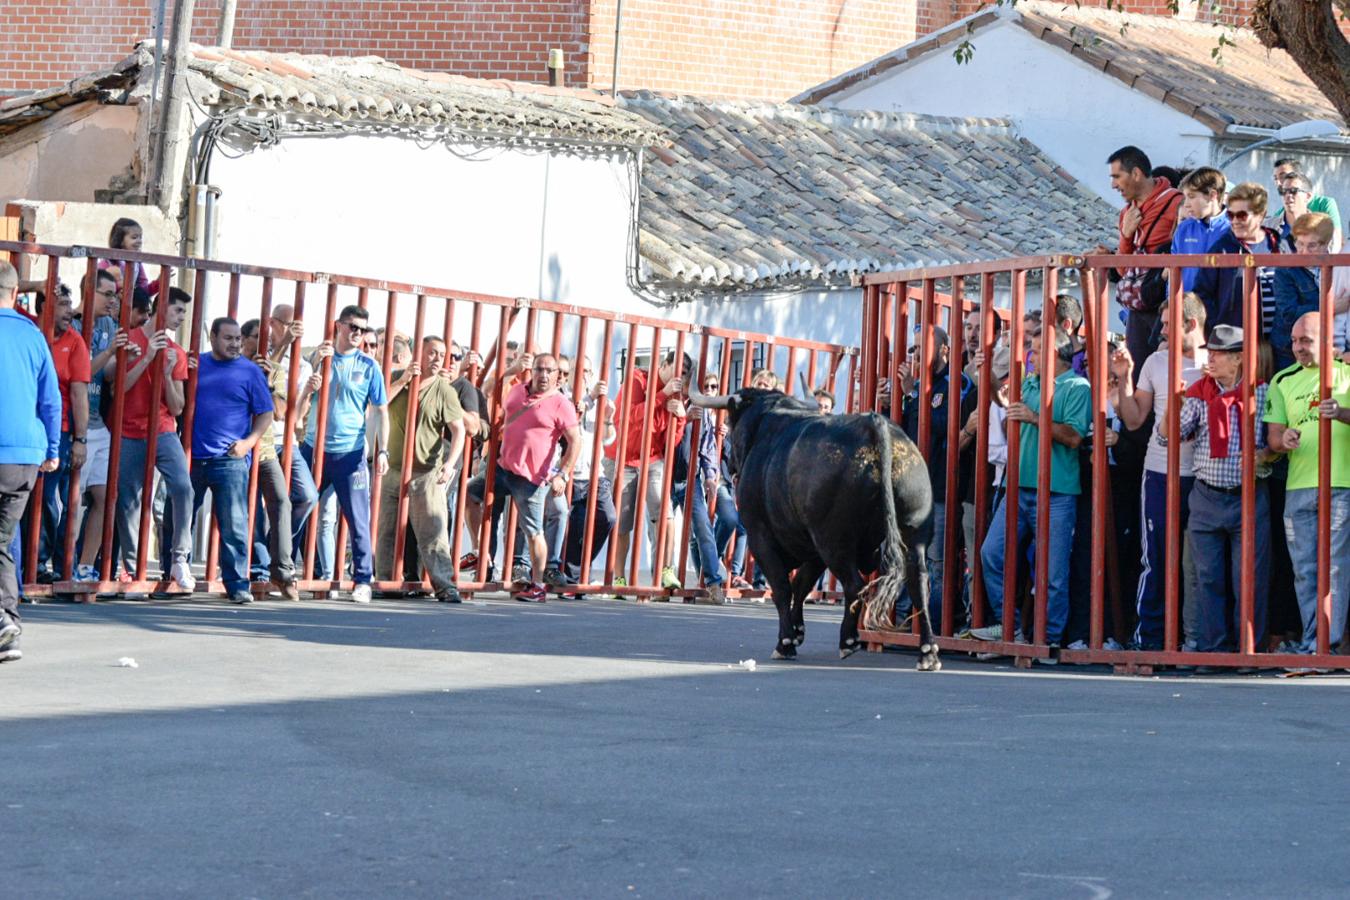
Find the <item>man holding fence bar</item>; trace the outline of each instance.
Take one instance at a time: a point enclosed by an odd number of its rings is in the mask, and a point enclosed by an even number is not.
[[[1136,592],[1138,626],[1133,640],[1140,649],[1157,650],[1163,647],[1165,620],[1166,551],[1169,528],[1167,503],[1168,453],[1158,428],[1166,419],[1171,388],[1168,381],[1170,351],[1164,346],[1150,355],[1141,367],[1137,387],[1131,382],[1135,364],[1126,347],[1114,352],[1109,363],[1118,385],[1111,402],[1127,430],[1140,429],[1152,411],[1155,425],[1145,456],[1141,498],[1141,571]],[[1202,379],[1207,359],[1204,343],[1205,307],[1197,295],[1188,292],[1182,299],[1181,378],[1185,389]],[[1181,444],[1179,473],[1182,503],[1176,527],[1185,532],[1188,515],[1188,500],[1194,484],[1193,458],[1195,443],[1187,440]],[[1169,341],[1167,303],[1160,307],[1162,338]]]
[[[269,443],[273,415],[273,401],[261,368],[242,355],[243,339],[239,324],[228,316],[213,320],[210,331],[211,352],[201,359],[194,403],[199,409],[193,423],[191,477],[194,493],[193,520],[209,487],[211,492],[213,513],[219,528],[221,576],[232,604],[252,603],[246,562],[249,540],[248,527],[248,494],[252,453],[261,441]],[[279,589],[294,591],[293,579],[278,581]]]
[[[1330,587],[1332,598],[1329,645],[1333,653],[1344,638],[1350,573],[1350,453],[1350,365],[1333,358],[1330,399],[1320,403],[1321,372],[1319,362],[1321,351],[1320,312],[1309,312],[1298,318],[1292,330],[1292,349],[1296,364],[1274,375],[1266,402],[1264,421],[1268,424],[1270,445],[1276,452],[1289,454],[1289,464],[1284,525],[1295,576],[1295,588],[1304,627],[1299,653],[1312,653],[1316,651],[1317,631],[1319,448],[1319,418],[1331,419],[1331,513],[1330,517],[1331,553]]]
[[[56,372],[44,335],[29,319],[15,311],[19,275],[10,263],[0,261],[0,371],[7,385],[0,397],[0,662],[22,659],[20,640],[19,586],[12,544],[39,470],[45,473],[55,472],[60,462],[62,405]]]
[[[1258,536],[1267,533],[1269,517],[1267,478],[1270,467],[1263,461],[1266,429],[1257,424],[1254,445],[1258,455],[1256,483],[1245,488],[1242,483],[1242,430],[1247,426],[1241,410],[1244,332],[1240,327],[1222,324],[1214,327],[1206,344],[1207,356],[1206,374],[1186,390],[1180,414],[1180,440],[1193,440],[1192,466],[1195,478],[1188,504],[1189,535],[1196,572],[1195,648],[1203,653],[1237,649],[1237,641],[1228,628],[1229,598],[1240,596],[1243,575],[1241,567],[1242,494],[1245,489],[1255,490],[1255,518],[1252,525],[1255,534],[1254,597],[1254,647],[1259,647],[1265,630],[1270,564],[1270,545]],[[1267,384],[1255,384],[1253,391],[1258,410],[1266,403]],[[1159,441],[1164,447],[1170,436],[1166,417],[1158,418]]]
[[[177,434],[176,418],[185,407],[185,385],[189,369],[186,351],[169,337],[183,322],[192,297],[179,288],[171,288],[165,311],[165,330],[154,331],[154,299],[137,287],[134,294],[129,345],[139,356],[126,373],[122,440],[119,467],[116,523],[123,566],[128,579],[135,577],[149,428],[157,429],[155,466],[166,483],[171,510],[166,512],[167,547],[161,545],[161,559],[170,563],[168,572],[161,573],[187,592],[195,591],[196,583],[188,564],[193,526],[188,511],[192,509],[193,491],[185,455]],[[152,397],[153,369],[157,365],[164,370],[160,397]]]
[[[1020,426],[1019,495],[1006,497],[994,513],[981,552],[987,599],[995,619],[1001,619],[1004,600],[1004,569],[1007,552],[1017,553],[1023,536],[1030,535],[1034,546],[1037,519],[1039,451],[1041,438],[1051,440],[1051,478],[1049,488],[1050,523],[1046,607],[1046,641],[1052,646],[1059,645],[1069,613],[1069,575],[1078,497],[1081,487],[1078,450],[1091,426],[1091,389],[1087,380],[1072,371],[1074,348],[1068,334],[1055,332],[1054,382],[1051,434],[1039,434],[1039,412],[1041,400],[1040,374],[1027,376],[1022,385],[1022,400],[1007,407],[1007,421]],[[977,640],[1005,640],[1000,623],[969,632]],[[1005,503],[1017,503],[1016,535],[1006,535]],[[1019,609],[1015,614],[1016,630],[1012,640],[1023,643]]]
[[[354,587],[350,598],[357,603],[370,603],[373,562],[370,528],[370,474],[366,459],[366,409],[373,407],[377,418],[376,468],[382,476],[389,470],[387,397],[383,376],[376,360],[361,351],[364,337],[370,332],[367,310],[353,304],[342,309],[336,324],[334,341],[324,341],[314,353],[317,361],[332,357],[322,477],[317,487],[320,494],[332,484],[351,537]],[[316,444],[319,403],[314,402],[311,409],[301,453],[312,471]],[[340,580],[341,573],[333,572],[332,578]]]
[[[462,411],[455,386],[442,372],[447,348],[443,338],[428,335],[422,341],[416,422],[409,421],[410,393],[404,390],[390,402],[390,453],[395,465],[402,465],[407,440],[413,441],[412,465],[407,488],[408,524],[415,535],[421,562],[428,572],[437,601],[455,603],[462,601],[455,584],[456,566],[451,554],[447,486],[458,471],[465,434]],[[401,477],[389,477],[382,481],[376,552],[377,580],[386,581],[392,579]],[[421,569],[405,572],[405,579],[418,580]]]

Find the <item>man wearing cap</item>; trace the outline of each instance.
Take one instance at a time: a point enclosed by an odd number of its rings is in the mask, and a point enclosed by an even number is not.
[[[1111,369],[1119,384],[1111,400],[1126,429],[1141,428],[1151,411],[1154,415],[1154,426],[1145,457],[1141,496],[1141,571],[1136,593],[1138,624],[1133,640],[1140,649],[1157,650],[1163,646],[1165,622],[1165,574],[1168,521],[1167,496],[1168,455],[1166,445],[1160,440],[1159,425],[1166,419],[1170,394],[1168,349],[1165,345],[1150,355],[1141,368],[1137,387],[1131,383],[1135,364],[1127,348],[1121,348],[1111,357]],[[1181,377],[1186,389],[1202,379],[1206,358],[1204,343],[1205,307],[1197,295],[1188,292],[1182,299]],[[1187,500],[1193,488],[1193,441],[1184,441],[1180,448],[1181,511],[1177,526],[1185,533],[1188,514]],[[1167,302],[1160,309],[1163,341],[1169,340]]]
[[[956,622],[941,622],[944,573],[945,569],[946,493],[948,453],[947,437],[950,345],[946,331],[935,326],[933,357],[930,364],[930,445],[926,450],[934,503],[933,531],[927,550],[930,575],[930,592],[929,609],[934,612],[935,629],[942,633],[953,633],[956,629]],[[899,366],[902,410],[901,425],[917,444],[919,438],[919,415],[921,404],[917,375],[919,362],[916,343],[911,349],[913,356],[911,362]],[[957,413],[964,424],[974,410],[978,398],[972,381],[958,368],[960,407]],[[907,614],[907,597],[902,599],[902,614]],[[954,618],[960,618],[959,611],[954,613]]]
[[[1295,588],[1304,628],[1300,652],[1314,653],[1316,642],[1319,457],[1319,418],[1331,419],[1331,514],[1330,518],[1332,606],[1329,635],[1330,646],[1334,653],[1345,634],[1350,544],[1350,423],[1350,365],[1332,358],[1330,400],[1320,402],[1321,373],[1319,363],[1321,338],[1319,312],[1309,312],[1298,318],[1292,330],[1292,348],[1296,363],[1274,375],[1264,408],[1271,450],[1290,455],[1284,521],[1284,525],[1295,578]]]
[[[1195,481],[1189,497],[1189,532],[1196,573],[1196,649],[1205,653],[1236,648],[1236,642],[1227,625],[1228,598],[1241,592],[1242,491],[1247,488],[1255,491],[1254,533],[1260,535],[1268,531],[1269,505],[1266,477],[1270,468],[1260,460],[1266,444],[1264,429],[1256,426],[1255,445],[1258,455],[1256,483],[1244,488],[1241,478],[1242,429],[1252,423],[1243,423],[1241,400],[1243,329],[1223,324],[1214,327],[1207,343],[1207,373],[1186,390],[1180,414],[1179,440],[1194,440],[1192,463]],[[1269,543],[1255,541],[1254,644],[1259,647],[1265,630],[1270,561]],[[1253,391],[1258,410],[1266,404],[1267,384],[1256,384]],[[1164,447],[1170,436],[1165,416],[1158,422],[1158,439]]]
[[[1055,332],[1054,383],[1050,435],[1043,436],[1052,441],[1049,501],[1051,522],[1045,635],[1048,645],[1058,647],[1068,618],[1070,564],[1078,497],[1081,487],[1078,451],[1091,425],[1091,389],[1088,381],[1073,371],[1074,346],[1067,334]],[[981,552],[986,593],[994,617],[1001,617],[1004,600],[1004,566],[1009,543],[1015,554],[1024,535],[1032,537],[1033,549],[1037,517],[1039,444],[1042,437],[1039,430],[1039,409],[1041,401],[1041,374],[1030,375],[1023,381],[1021,402],[1009,404],[1007,419],[1020,427],[1019,490],[1017,496],[1006,496],[993,516]],[[970,631],[976,640],[1005,640],[1000,623]],[[1016,502],[1018,510],[1015,536],[1007,535],[1004,503]],[[1015,615],[1016,631],[1012,640],[1022,642],[1020,616]],[[1058,662],[1053,655],[1046,662]]]

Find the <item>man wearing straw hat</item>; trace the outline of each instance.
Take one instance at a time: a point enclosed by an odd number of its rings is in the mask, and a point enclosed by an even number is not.
[[[1228,629],[1226,612],[1230,595],[1238,595],[1242,585],[1241,556],[1242,519],[1241,498],[1243,490],[1255,490],[1254,533],[1265,534],[1270,513],[1266,479],[1270,467],[1258,463],[1256,483],[1242,485],[1242,429],[1248,426],[1241,413],[1244,333],[1238,326],[1222,324],[1214,327],[1206,344],[1207,358],[1206,374],[1186,390],[1180,413],[1180,440],[1195,440],[1192,463],[1195,481],[1190,493],[1188,525],[1196,573],[1196,650],[1206,652],[1234,649],[1236,642]],[[1254,570],[1255,588],[1254,624],[1257,647],[1265,631],[1267,590],[1270,566],[1269,542],[1257,539]],[[1258,383],[1253,390],[1257,408],[1264,406],[1268,386]],[[1160,442],[1165,446],[1169,438],[1167,418],[1162,417],[1157,428]],[[1254,445],[1258,452],[1265,448],[1265,429],[1257,426]]]

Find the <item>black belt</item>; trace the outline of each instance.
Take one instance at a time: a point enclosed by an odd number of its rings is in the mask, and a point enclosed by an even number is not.
[[[1233,495],[1240,494],[1242,490],[1241,486],[1227,487],[1220,487],[1201,480],[1201,483],[1207,488],[1213,491],[1225,494]]]

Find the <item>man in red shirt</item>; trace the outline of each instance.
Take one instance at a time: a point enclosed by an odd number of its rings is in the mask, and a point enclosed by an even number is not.
[[[1164,176],[1154,176],[1150,158],[1136,146],[1125,146],[1108,157],[1112,186],[1126,202],[1118,221],[1119,243],[1116,251],[1100,245],[1094,251],[1100,254],[1116,252],[1121,255],[1169,253],[1183,196]],[[1117,269],[1111,279],[1118,282],[1117,298],[1128,311],[1126,326],[1126,345],[1136,363],[1134,376],[1137,380],[1143,362],[1158,346],[1157,328],[1159,307],[1168,294],[1161,270]]]
[[[39,540],[37,580],[41,582],[56,580],[52,570],[64,564],[65,510],[71,470],[84,465],[86,457],[88,417],[88,387],[91,379],[90,356],[86,344],[79,333],[71,327],[74,315],[74,308],[69,288],[61,284],[58,289],[53,334],[50,344],[62,402],[62,436],[60,452],[60,469],[44,477],[42,501],[43,511]],[[41,318],[45,297],[39,292],[36,307]],[[62,571],[60,580],[69,579],[70,573]]]
[[[196,583],[189,569],[193,492],[184,450],[177,434],[175,417],[183,412],[188,368],[187,352],[169,337],[182,324],[192,299],[184,290],[171,288],[165,313],[165,330],[154,331],[153,298],[137,289],[133,302],[129,346],[136,348],[137,358],[128,370],[124,388],[121,454],[118,476],[117,528],[124,571],[135,575],[144,474],[150,427],[157,429],[155,464],[167,488],[171,509],[165,513],[171,521],[168,553],[161,548],[161,557],[172,562],[167,576],[188,592],[195,590]],[[162,396],[152,397],[152,366],[157,365],[163,369]]]
[[[515,595],[516,599],[529,602],[544,602],[546,594],[542,581],[548,554],[544,531],[545,500],[550,491],[556,496],[566,495],[568,476],[580,451],[580,437],[576,408],[569,398],[558,390],[558,360],[549,353],[533,356],[532,376],[528,383],[516,385],[507,395],[504,405],[504,419],[494,487],[493,532],[507,497],[511,498],[518,511],[518,523],[528,542],[532,569],[531,580],[527,587]],[[555,467],[554,460],[560,439],[565,437],[568,445]]]
[[[662,586],[668,589],[679,588],[681,584],[673,568],[675,530],[670,521],[671,515],[668,502],[663,509],[664,456],[668,434],[681,435],[685,427],[686,409],[682,400],[683,382],[681,374],[693,372],[692,360],[687,353],[679,360],[671,350],[657,369],[653,403],[647,468],[645,509],[653,548],[661,516],[666,518],[664,558],[667,563],[660,572]],[[632,395],[626,399],[621,392],[616,403],[618,409],[628,406],[626,434],[607,451],[611,464],[622,442],[624,447],[622,480],[614,479],[622,498],[619,526],[615,533],[619,571],[615,576],[615,585],[626,585],[626,578],[621,576],[630,547],[635,524],[636,482],[641,470],[646,410],[648,399],[648,372],[640,367],[632,374]]]

